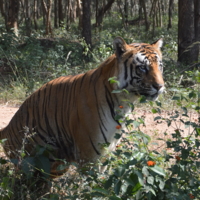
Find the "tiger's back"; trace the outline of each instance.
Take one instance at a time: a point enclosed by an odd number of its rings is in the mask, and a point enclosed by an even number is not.
[[[104,154],[102,143],[110,144],[109,150],[113,150],[118,142],[114,137],[116,130],[116,126],[121,124],[115,118],[116,110],[121,104],[125,114],[129,111],[128,107],[123,100],[128,99],[132,101],[137,98],[139,94],[147,94],[153,97],[159,95],[164,84],[161,73],[158,68],[159,63],[161,59],[159,58],[160,54],[159,47],[153,46],[152,55],[156,58],[152,61],[152,70],[149,66],[149,74],[145,75],[140,70],[137,74],[137,70],[134,66],[135,62],[144,63],[141,56],[137,58],[134,56],[138,53],[138,49],[132,45],[127,45],[122,38],[117,38],[115,41],[116,54],[111,56],[96,69],[74,76],[60,77],[45,84],[28,98],[25,101],[14,116],[6,128],[0,132],[0,138],[7,138],[4,147],[6,153],[10,158],[14,158],[18,157],[18,152],[24,144],[27,155],[35,155],[36,147],[38,145],[45,147],[46,146],[51,149],[52,172],[56,172],[56,158],[65,159],[70,162],[74,161],[80,163],[84,163],[90,161],[95,161],[99,156]],[[107,80],[115,75],[120,82],[120,86],[110,84]],[[124,93],[116,94],[111,92],[114,89],[124,89],[130,91],[130,96]],[[141,83],[137,87],[138,78],[137,76],[141,77]],[[150,83],[152,86],[152,92],[149,88]],[[142,89],[146,86],[149,91]],[[161,87],[155,86],[157,83]],[[150,78],[145,77],[148,75]]]

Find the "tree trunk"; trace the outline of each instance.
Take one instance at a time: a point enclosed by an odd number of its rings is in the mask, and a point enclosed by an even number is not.
[[[64,22],[63,11],[63,4],[62,0],[58,0],[58,9],[59,23],[59,27],[63,27],[64,23],[62,22]]]
[[[149,24],[147,14],[145,1],[144,0],[140,0],[141,2],[142,7],[144,12],[145,22],[146,31],[150,30],[149,29]]]
[[[18,20],[19,4],[19,0],[7,0],[8,8],[6,15],[6,21],[5,19],[6,27],[7,31],[10,32],[14,32],[15,35],[18,36]]]
[[[143,5],[142,1],[144,0],[140,0],[139,3],[138,16],[139,14],[139,20],[142,20],[143,16],[142,9],[143,9]]]
[[[196,61],[196,58],[198,53],[196,50],[194,42],[195,42],[194,22],[194,2],[190,0],[179,0],[178,7],[179,5],[179,11],[178,15],[179,19],[178,24],[178,61],[179,61],[183,64],[191,65],[192,64]]]
[[[77,0],[77,13],[79,20],[79,27],[81,30],[82,26],[82,10],[81,1],[79,0]]]
[[[198,44],[196,44],[196,56],[195,60],[198,61],[199,51],[200,43],[199,45],[200,39],[200,1],[198,0],[194,0],[194,21],[195,37],[195,42],[198,42]]]
[[[169,3],[168,16],[168,31],[171,27],[172,29],[172,13],[174,0],[170,0]]]
[[[30,1],[25,1],[24,3],[26,12],[25,17],[26,31],[26,35],[30,37],[31,36],[32,28],[31,14],[30,11]]]
[[[160,0],[158,0],[158,4],[159,14],[159,26],[162,27],[163,26],[162,19],[162,11],[161,4]]]
[[[6,17],[4,5],[4,1],[2,0],[0,0],[0,9],[1,13],[5,20]]]
[[[35,29],[36,31],[38,29],[37,18],[37,7],[38,3],[37,5],[37,0],[34,0],[34,12],[33,10],[34,14],[33,17]]]
[[[91,12],[90,8],[91,0],[82,0],[83,15],[82,20],[82,36],[85,40],[87,45],[88,45],[90,49],[92,44],[91,39]]]
[[[57,28],[58,28],[58,0],[54,0],[54,27]]]
[[[96,21],[95,26],[97,27],[101,25],[103,21],[104,14],[110,9],[115,0],[109,0],[107,4],[103,6],[101,6],[103,7],[99,9],[97,14],[96,17]]]
[[[128,24],[128,0],[125,0],[124,9],[125,16],[124,14],[125,18],[125,26],[129,25]]]
[[[44,10],[46,17],[44,18],[46,18],[45,22],[46,28],[46,35],[51,34],[52,34],[51,21],[51,14],[52,4],[52,0],[48,0],[47,5],[45,1],[46,0],[42,0],[43,8],[44,6]]]

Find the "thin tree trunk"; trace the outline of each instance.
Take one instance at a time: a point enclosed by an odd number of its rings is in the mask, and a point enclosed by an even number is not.
[[[195,42],[200,42],[200,1],[198,0],[194,0],[194,21],[195,37]],[[196,56],[195,60],[198,61],[199,51],[200,44],[198,44],[200,43],[196,44]]]
[[[77,5],[75,0],[73,0],[71,4],[72,8],[71,15],[71,22],[75,22],[77,15],[76,11],[77,9]]]
[[[14,32],[15,35],[18,36],[18,21],[19,5],[19,0],[9,0],[7,1],[8,7],[8,9],[6,15],[6,21],[5,19],[6,24],[6,28],[8,32]]]
[[[160,0],[158,0],[158,4],[159,14],[159,26],[162,27],[162,13],[161,4]]]
[[[54,27],[57,28],[58,28],[58,0],[54,0]]]
[[[37,0],[34,0],[34,12],[33,10],[34,14],[33,17],[35,29],[36,31],[38,29],[37,18]]]
[[[58,9],[59,23],[59,27],[63,27],[64,23],[63,25],[64,20],[63,13],[63,4],[62,0],[58,0]]]
[[[195,42],[194,22],[194,2],[190,0],[179,0],[179,5],[178,3],[179,9],[179,13],[178,32],[178,61],[179,61],[183,64],[193,64],[196,60],[196,54],[197,54],[194,42]]]
[[[149,24],[147,14],[146,5],[144,0],[141,0],[142,7],[144,12],[145,22],[146,31],[150,30],[149,29]]]
[[[77,12],[79,20],[79,27],[81,30],[82,26],[82,10],[81,1],[79,0],[77,0]]]
[[[82,36],[85,40],[87,45],[88,45],[90,49],[92,44],[91,37],[91,12],[90,10],[91,0],[82,0],[83,15],[82,22]]]
[[[25,1],[24,3],[26,12],[25,17],[26,31],[26,35],[30,37],[32,30],[32,23],[31,19],[30,6],[30,1]]]
[[[128,24],[128,0],[125,0],[124,8],[125,18],[125,26],[129,25]]]
[[[98,13],[96,17],[96,21],[95,26],[97,26],[97,27],[101,25],[103,21],[104,14],[110,9],[115,0],[109,0],[108,3],[98,10]]]
[[[0,0],[0,9],[1,13],[4,18],[6,17],[4,5],[4,1],[2,0]]]
[[[48,0],[47,5],[45,1],[46,0],[42,0],[42,2],[44,9],[46,17],[46,24],[45,22],[46,28],[46,35],[50,34],[48,33],[52,34],[51,21],[51,17],[50,19],[51,15],[52,4],[52,0]]]
[[[168,31],[171,27],[172,29],[172,13],[174,0],[170,0],[169,3],[168,16]]]

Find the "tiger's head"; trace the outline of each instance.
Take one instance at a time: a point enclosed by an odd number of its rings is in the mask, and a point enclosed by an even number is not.
[[[163,93],[164,89],[164,82],[162,74],[163,68],[162,59],[162,55],[160,49],[163,43],[162,38],[152,44],[140,43],[133,43],[128,45],[121,37],[117,37],[114,41],[115,54],[116,56],[119,68],[118,79],[120,83],[119,89],[124,89],[128,90],[130,94],[133,94],[137,96],[143,95],[149,100],[156,100],[159,94]]]

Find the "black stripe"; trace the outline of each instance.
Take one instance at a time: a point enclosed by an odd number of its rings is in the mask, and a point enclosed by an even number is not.
[[[101,127],[100,125],[100,129],[106,143],[107,145],[108,143],[108,142],[104,132]]]
[[[140,61],[138,57],[136,59],[139,63],[143,64],[143,61]]]
[[[110,109],[111,114],[113,119],[114,120],[120,125],[119,121],[115,119],[115,118],[114,103],[112,98],[110,92],[106,86],[105,85],[106,91],[106,95],[105,93],[106,99],[106,100]],[[110,101],[109,99],[110,97]]]
[[[93,142],[90,137],[89,135],[89,137],[91,144],[97,155],[102,155],[100,153],[96,148]]]
[[[94,70],[92,74],[91,75],[89,83],[89,87],[91,84],[91,82],[93,86],[95,80],[95,83],[99,78],[101,75],[102,70],[99,68],[98,70]],[[99,75],[99,76],[96,75],[100,74]]]
[[[126,80],[128,76],[127,70],[127,66],[128,58],[124,63],[124,70],[125,68],[124,76],[125,81]]]
[[[98,90],[97,91],[95,86],[94,88],[94,92],[96,100],[97,109],[98,115],[101,121],[101,123],[103,126],[105,130],[107,130],[102,120],[99,109],[98,100],[97,93],[96,93]],[[103,113],[105,117],[104,111],[103,112]],[[102,108],[101,106],[101,110],[103,110]],[[95,85],[96,87],[96,84]]]
[[[65,151],[65,154],[69,160],[71,159],[73,155],[70,150],[70,148],[72,148],[74,146],[72,142],[71,143],[71,139],[69,144],[69,140],[66,141],[68,141],[68,145],[66,144],[65,144],[63,135],[67,135],[68,134],[64,131],[65,134],[62,134],[61,130],[58,123],[58,115],[62,113],[56,113],[54,114],[56,115],[55,118],[56,134],[54,134],[58,137],[55,137],[57,142],[58,145],[59,143],[60,150],[61,148],[64,153]],[[58,103],[56,100],[55,105],[55,111],[57,112],[58,110]],[[60,94],[56,93],[56,96],[60,96],[58,95]],[[56,91],[58,92],[58,90]],[[65,148],[66,147],[68,148]]]
[[[124,79],[126,80],[128,76],[128,69],[127,64],[128,60],[133,56],[131,54],[126,60],[124,63],[125,72],[124,75]]]
[[[127,81],[124,87],[123,85],[123,89],[127,88],[128,87],[128,83]]]
[[[131,80],[130,81],[131,86],[133,83],[134,79],[138,80],[142,79],[139,77],[133,76]]]
[[[81,80],[80,87],[81,88],[84,80],[86,76],[86,73],[85,73],[82,78]]]

